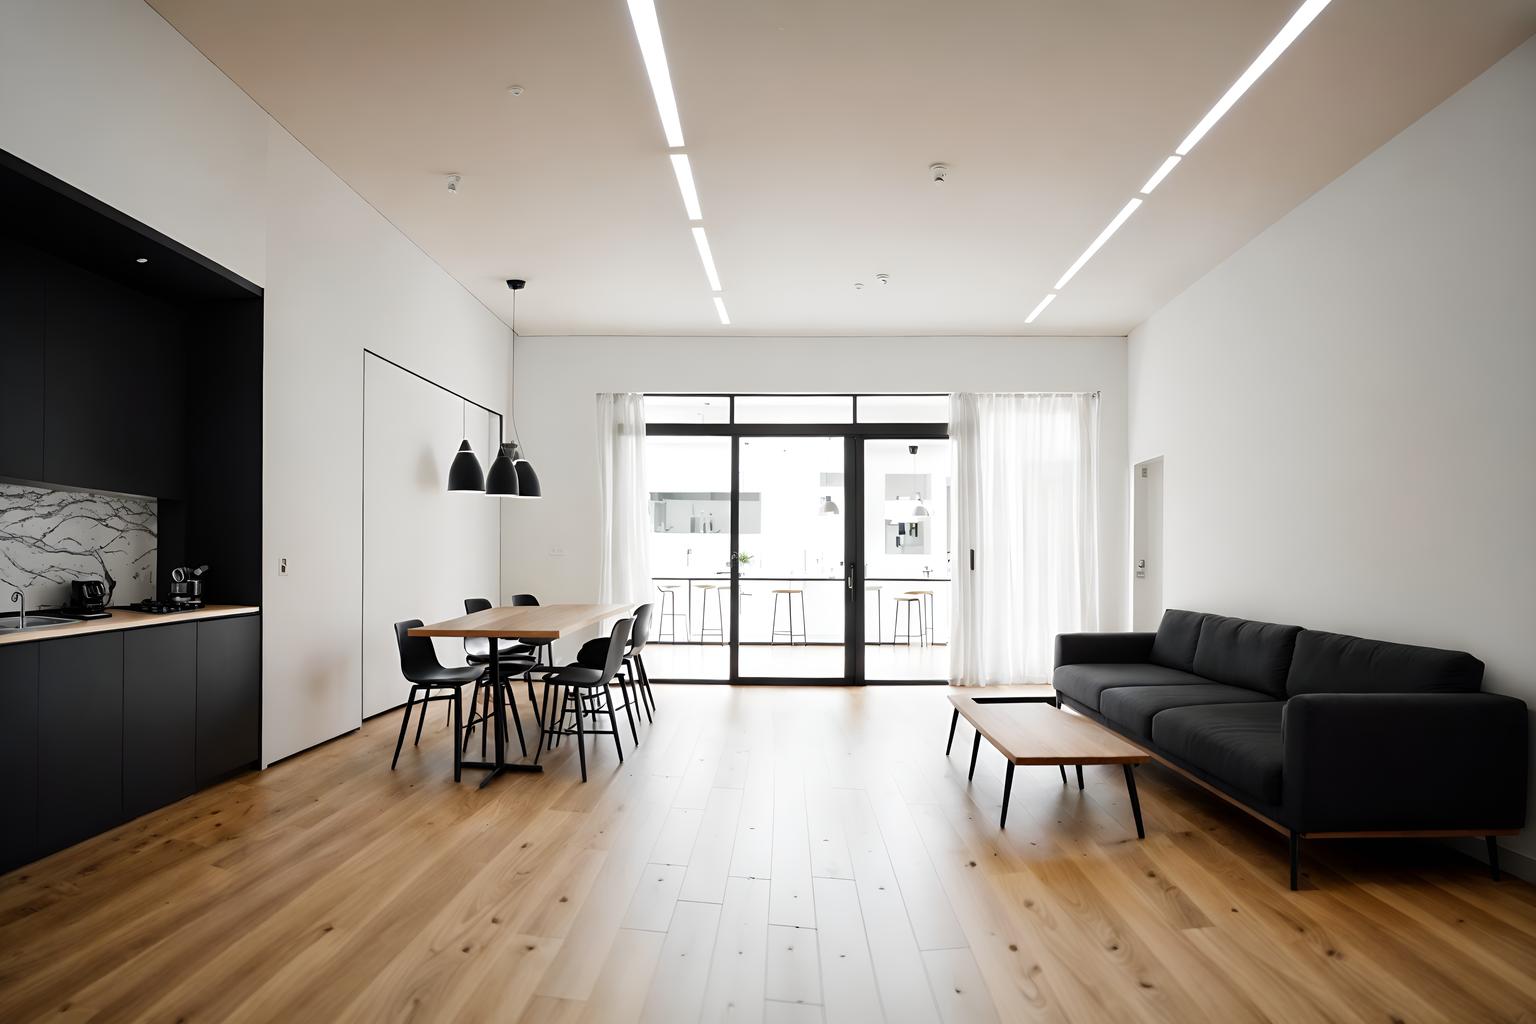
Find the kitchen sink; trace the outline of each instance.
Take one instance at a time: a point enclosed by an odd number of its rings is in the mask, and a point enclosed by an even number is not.
[[[0,620],[0,633],[23,631],[29,632],[34,630],[50,628],[56,626],[77,623],[76,619],[66,618],[44,615],[27,615],[25,627],[19,627],[19,617],[12,615]]]

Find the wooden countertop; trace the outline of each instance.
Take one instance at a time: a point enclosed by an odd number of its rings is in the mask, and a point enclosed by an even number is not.
[[[0,645],[72,637],[104,632],[258,613],[261,609],[256,606],[228,605],[209,605],[202,608],[187,611],[156,614],[117,608],[111,609],[110,618],[84,620],[74,623],[18,632],[7,631],[0,634]]]

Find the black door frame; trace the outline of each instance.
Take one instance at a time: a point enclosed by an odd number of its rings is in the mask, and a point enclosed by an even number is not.
[[[739,670],[741,565],[733,558],[729,567],[732,610],[727,639],[729,666],[728,679],[661,679],[656,681],[737,685],[867,685],[864,633],[864,496],[865,440],[948,440],[949,423],[858,423],[858,394],[776,393],[760,397],[851,397],[853,423],[735,423],[735,393],[668,393],[665,397],[727,398],[729,413],[727,423],[647,423],[647,436],[724,437],[730,439],[731,487],[730,551],[739,552],[740,444],[744,437],[842,437],[844,441],[844,568],[845,590],[844,675],[840,677],[742,677]],[[931,684],[944,680],[920,679],[888,680],[873,680],[878,685]],[[879,397],[926,397],[883,395]]]

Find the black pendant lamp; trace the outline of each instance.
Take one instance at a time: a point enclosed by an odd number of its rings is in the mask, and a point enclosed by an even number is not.
[[[519,476],[515,467],[513,456],[516,446],[508,442],[504,442],[499,445],[499,450],[486,477],[485,492],[488,496],[516,497],[520,496]]]
[[[532,499],[543,497],[540,481],[532,465],[522,453],[516,425],[514,404],[512,408],[512,426],[514,437],[513,442],[504,442],[496,461],[498,467],[505,458],[510,464],[510,471],[516,476],[511,489],[492,492],[488,486],[487,493],[495,493],[505,496]],[[518,335],[516,328],[516,305],[517,293],[527,285],[524,279],[510,279],[505,282],[513,294],[512,330],[513,336],[511,357],[513,386],[516,386],[516,354]],[[493,466],[493,478],[497,467]]]
[[[470,442],[467,438],[467,427],[462,431],[466,435],[452,461],[448,478],[448,492],[483,492],[485,488],[485,477]],[[464,427],[462,409],[461,411],[461,427]]]

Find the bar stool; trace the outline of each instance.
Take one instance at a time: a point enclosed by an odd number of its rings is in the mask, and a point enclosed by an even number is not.
[[[394,623],[403,677],[412,684],[390,770],[395,770],[413,709],[420,695],[421,710],[416,730],[415,745],[419,743],[429,703],[442,700],[451,702],[454,728],[454,780],[460,781],[462,765],[459,737],[459,730],[462,718],[462,685],[475,681],[484,671],[478,666],[444,667],[438,660],[431,638],[409,636],[409,630],[424,625],[420,619]]]
[[[795,644],[794,615],[794,600],[797,595],[800,599],[801,625],[799,636],[802,644],[807,644],[805,628],[806,623],[803,590],[798,588],[779,588],[773,590],[774,600],[770,636],[770,644],[776,644],[778,636],[787,635],[791,646]],[[779,600],[782,595],[785,599],[789,628],[785,631],[779,631],[776,626]]]
[[[912,610],[916,608],[919,620],[919,629],[917,635],[920,645],[926,645],[926,630],[921,596],[906,594],[895,599],[895,609],[893,615],[893,644],[904,641],[907,646],[911,646],[912,633],[911,628]],[[903,633],[900,629],[901,612],[905,606],[907,613],[906,629]]]
[[[724,644],[723,613],[722,600],[719,591],[724,588],[722,584],[703,582],[693,584],[695,588],[702,593],[701,614],[701,627],[699,637],[701,643],[707,642],[709,633],[714,631],[718,643]],[[712,630],[707,626],[707,616],[708,600],[712,593],[716,597],[717,620],[717,627]]]
[[[687,642],[691,637],[691,624],[688,614],[677,610],[676,603],[678,584],[657,584],[657,588],[660,593],[660,610],[657,617],[660,622],[656,638],[659,643],[665,639],[673,643],[679,642],[676,635],[675,619],[681,617],[685,619],[685,626],[683,642]],[[671,611],[667,611],[669,599]]]
[[[925,641],[932,642],[935,638],[934,592],[930,590],[910,590],[905,592],[905,596],[917,596],[923,599],[924,607],[924,613],[920,620],[926,625]]]
[[[866,585],[866,595],[870,592],[874,592],[877,600],[876,627],[875,643],[878,645],[881,641],[880,633],[883,615],[882,608],[882,596],[883,586],[879,584]]]

